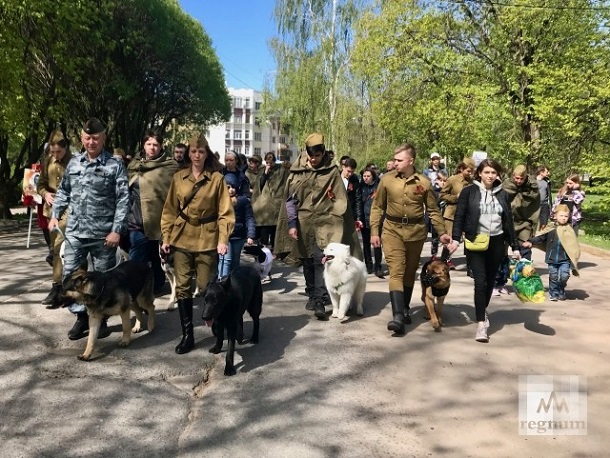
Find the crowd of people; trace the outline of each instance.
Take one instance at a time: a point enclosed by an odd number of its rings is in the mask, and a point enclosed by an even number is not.
[[[327,150],[323,135],[315,132],[307,137],[303,149],[293,163],[279,162],[273,152],[246,158],[232,151],[226,152],[222,164],[202,133],[196,133],[187,141],[166,149],[161,133],[147,130],[142,140],[142,151],[132,158],[117,148],[111,153],[105,148],[106,127],[98,118],[91,118],[82,126],[82,153],[74,156],[62,131],[51,133],[37,190],[44,202],[43,216],[47,221],[49,256],[53,269],[51,290],[42,303],[56,309],[65,303],[61,282],[78,270],[87,269],[87,257],[96,271],[105,271],[115,266],[117,246],[127,251],[129,259],[148,264],[153,271],[155,294],[161,294],[166,283],[159,256],[172,253],[176,280],[176,293],[182,336],[174,351],[180,355],[194,349],[192,278],[201,292],[212,278],[228,276],[239,264],[243,246],[264,245],[287,264],[302,267],[308,299],[305,307],[320,320],[328,319],[326,308],[330,301],[323,278],[323,250],[331,241],[349,245],[352,255],[364,261],[368,273],[387,279],[392,315],[386,327],[395,335],[404,335],[411,320],[410,305],[424,244],[431,235],[431,259],[442,259],[454,270],[452,255],[464,241],[467,273],[474,281],[473,301],[477,326],[474,340],[488,342],[489,315],[487,311],[492,296],[505,293],[510,257],[531,259],[531,246],[546,245],[550,300],[565,300],[565,286],[571,273],[576,274],[579,251],[577,238],[584,197],[578,175],[570,175],[553,200],[548,168],[541,165],[531,177],[524,165],[517,165],[509,175],[499,162],[489,158],[478,162],[466,156],[451,174],[435,151],[421,174],[416,170],[416,147],[407,143],[399,145],[383,171],[371,162],[358,171],[357,160],[345,155],[335,164],[333,151]],[[77,320],[68,333],[69,339],[78,340],[88,334],[88,315],[83,304],[68,303]],[[110,334],[104,320],[98,336]],[[63,262],[58,253],[64,244]]]

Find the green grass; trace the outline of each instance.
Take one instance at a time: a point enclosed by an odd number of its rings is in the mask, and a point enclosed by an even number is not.
[[[581,243],[608,250],[610,250],[610,223],[607,210],[605,210],[603,202],[608,200],[607,196],[587,195],[583,205],[583,212],[584,220],[579,227],[584,231],[584,235],[578,236]]]

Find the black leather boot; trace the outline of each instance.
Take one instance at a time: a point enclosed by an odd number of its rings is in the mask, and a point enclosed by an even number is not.
[[[412,320],[409,314],[411,300],[413,291],[413,287],[403,286],[404,296],[404,304],[405,308],[404,313],[403,323],[408,324],[412,324]]]
[[[390,296],[392,311],[393,318],[389,323],[388,321],[387,329],[399,335],[404,335],[405,333],[404,314],[405,310],[404,301],[404,291],[390,291]]]
[[[49,250],[48,254],[45,259],[46,262],[52,267],[53,267],[53,263],[54,257],[53,249],[52,246]]]
[[[305,292],[308,297],[308,301],[306,305],[306,310],[311,311],[315,310],[315,301],[313,295],[314,290],[315,286],[315,277],[313,269],[313,259],[309,258],[302,258],[303,268],[303,272],[306,286],[305,287]]]
[[[62,288],[61,284],[57,283],[53,283],[52,288],[48,295],[40,302],[44,305],[47,305],[46,309],[55,309],[60,307],[61,305]]]
[[[181,322],[182,333],[183,335],[180,343],[176,346],[175,351],[178,354],[182,354],[190,352],[194,347],[193,315],[193,304],[192,297],[188,299],[178,299],[177,304]]]
[[[374,274],[379,278],[384,279],[384,273],[382,269],[381,264],[375,264],[374,269]]]
[[[68,333],[68,338],[71,340],[78,340],[84,337],[88,334],[89,326],[89,321],[88,316],[86,312],[78,312],[76,315],[77,319],[75,323]]]

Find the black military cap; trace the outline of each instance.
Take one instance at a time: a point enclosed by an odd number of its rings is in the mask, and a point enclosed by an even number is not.
[[[86,121],[83,127],[83,131],[87,134],[91,135],[100,133],[105,132],[106,126],[97,118],[93,117]]]

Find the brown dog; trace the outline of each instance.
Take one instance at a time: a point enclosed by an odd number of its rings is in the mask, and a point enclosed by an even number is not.
[[[422,293],[421,300],[425,303],[427,310],[427,314],[435,331],[440,331],[442,324],[442,310],[445,298],[448,293],[450,286],[450,277],[449,268],[446,262],[442,260],[429,261],[423,265],[420,277],[422,289]]]
[[[65,295],[85,305],[89,316],[89,333],[86,348],[83,354],[77,357],[81,360],[86,361],[90,359],[93,352],[103,316],[120,315],[122,320],[123,336],[119,344],[121,348],[129,345],[131,338],[131,332],[137,333],[142,330],[143,312],[148,313],[147,328],[149,333],[153,331],[155,324],[155,316],[153,286],[153,274],[151,268],[146,264],[133,261],[127,261],[106,272],[90,272],[84,273],[76,272],[64,280],[63,287]],[[129,316],[132,309],[136,315],[136,321],[132,330]]]

